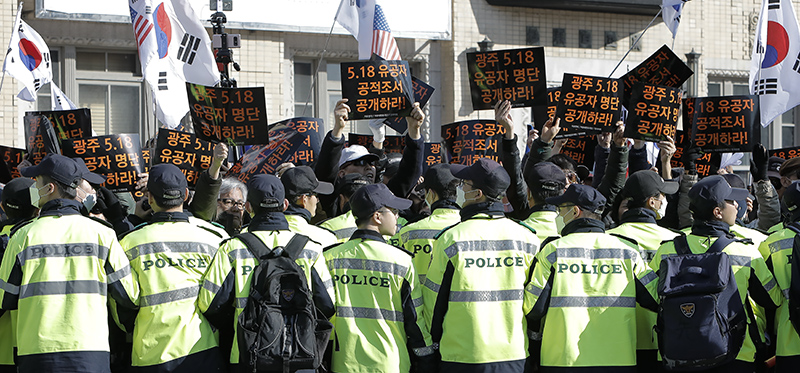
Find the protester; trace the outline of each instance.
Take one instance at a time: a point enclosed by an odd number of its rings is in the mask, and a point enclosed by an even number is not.
[[[338,242],[341,243],[349,240],[354,231],[358,228],[349,204],[350,199],[357,189],[370,184],[370,178],[359,173],[351,173],[337,179],[335,195],[337,195],[338,210],[342,212],[342,214],[318,223],[319,226],[334,233]]]
[[[391,236],[396,233],[396,221],[399,210],[410,208],[411,200],[396,198],[384,184],[371,184],[358,189],[350,200],[351,210],[356,219],[358,228],[347,242],[326,250],[324,254],[332,275],[336,292],[336,310],[333,339],[332,372],[372,371],[377,372],[409,372],[413,361],[419,371],[435,371],[435,355],[429,332],[422,315],[422,292],[410,253],[387,244],[382,235]]]
[[[510,177],[500,164],[482,157],[470,166],[451,165],[452,175],[463,180],[462,187],[465,199],[461,213],[461,222],[443,231],[434,242],[431,262],[423,289],[424,303],[424,314],[434,342],[439,345],[442,372],[483,372],[487,371],[522,372],[526,363],[528,340],[525,331],[526,323],[523,310],[523,292],[528,283],[534,256],[539,248],[539,240],[531,230],[505,217],[501,201],[510,183]]]
[[[248,192],[246,186],[240,180],[233,178],[224,178],[221,183],[220,188],[219,195],[217,199],[217,208],[214,221],[221,225],[229,235],[235,235],[246,225],[250,218],[249,214],[245,214],[245,203],[247,200]]]
[[[107,317],[108,293],[120,307],[135,309],[139,299],[139,288],[136,275],[130,272],[130,264],[112,229],[82,216],[80,212],[81,205],[75,200],[77,187],[82,174],[76,162],[62,155],[52,154],[45,157],[38,165],[25,168],[21,172],[24,177],[35,177],[36,181],[31,187],[32,202],[41,210],[38,218],[13,233],[0,266],[0,308],[7,310],[19,310],[17,322],[18,370],[22,372],[58,371],[109,372],[110,365]],[[78,249],[81,255],[71,255]]]
[[[594,372],[636,372],[636,337],[635,308],[636,303],[655,311],[656,303],[653,298],[657,277],[642,260],[636,242],[605,233],[604,224],[600,219],[607,202],[600,192],[589,186],[572,184],[562,196],[548,198],[545,202],[558,206],[559,216],[566,224],[561,231],[562,237],[548,242],[537,255],[532,276],[525,293],[525,309],[528,314],[529,328],[544,318],[544,324],[541,339],[541,372],[579,371],[583,369]]]
[[[219,329],[234,327],[245,306],[250,289],[250,282],[254,269],[258,263],[258,258],[254,257],[240,238],[235,237],[222,243],[205,273],[197,302],[200,312]],[[297,233],[289,231],[289,225],[284,215],[289,203],[285,198],[285,191],[280,179],[272,175],[259,174],[250,178],[247,185],[247,204],[255,214],[246,231],[252,233],[269,248],[284,247]],[[334,296],[330,273],[323,258],[321,245],[310,239],[304,247],[303,253],[296,261],[305,273],[308,285],[313,291],[313,302],[328,319],[334,312],[333,300]],[[235,372],[241,364],[238,338],[234,337],[230,360]],[[235,314],[230,319],[228,311],[235,308]],[[250,362],[243,362],[244,367]]]

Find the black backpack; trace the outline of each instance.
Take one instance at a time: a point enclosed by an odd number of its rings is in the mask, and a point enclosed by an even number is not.
[[[722,251],[733,239],[725,237],[718,238],[706,253],[692,254],[685,236],[678,236],[674,240],[677,255],[662,258],[658,274],[658,295],[660,299],[656,328],[660,353],[666,369],[686,371],[710,369],[733,361],[738,354],[744,341],[747,324],[746,312],[742,303],[728,255]]]
[[[789,258],[790,270],[790,286],[788,299],[789,317],[795,331],[800,331],[800,257],[798,256],[800,248],[800,224],[794,222],[784,225],[789,229],[795,232],[791,257]]]
[[[248,232],[237,236],[260,262],[253,271],[247,303],[238,319],[237,328],[240,357],[240,364],[248,367],[254,372],[282,372],[286,373],[302,369],[319,369],[333,326],[314,305],[312,293],[303,270],[295,261],[310,238],[296,234],[285,247],[277,247],[271,250],[256,236]]]

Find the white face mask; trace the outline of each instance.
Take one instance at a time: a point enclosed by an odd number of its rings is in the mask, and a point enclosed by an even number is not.
[[[95,194],[87,194],[82,203],[86,209],[86,210],[90,212],[94,206],[95,206],[97,201],[96,196]]]
[[[564,227],[568,222],[565,222],[564,217],[559,213],[556,218],[556,223],[557,231],[560,235],[561,233],[561,232]],[[571,211],[575,208],[571,208],[570,211]]]
[[[663,218],[666,214],[666,212],[668,204],[666,197],[662,197],[660,206],[656,212],[656,219],[659,220]]]
[[[38,188],[34,184],[29,187],[29,191],[30,195],[31,205],[36,208],[39,208],[39,202],[41,198],[40,194],[39,196],[39,191],[43,188],[48,187],[46,186],[45,186]]]
[[[465,197],[465,193],[462,186],[458,186],[456,190],[456,202],[458,205],[463,207],[465,201],[466,201]]]

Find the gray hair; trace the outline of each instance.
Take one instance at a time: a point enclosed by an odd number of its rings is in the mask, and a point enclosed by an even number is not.
[[[235,178],[223,178],[220,186],[218,198],[219,198],[223,195],[229,194],[233,189],[238,189],[242,194],[244,201],[247,201],[247,197],[248,193],[246,185],[239,180]]]

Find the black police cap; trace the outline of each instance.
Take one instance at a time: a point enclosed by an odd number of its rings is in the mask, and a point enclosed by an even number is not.
[[[150,168],[147,186],[147,190],[154,198],[159,205],[163,205],[166,201],[177,199],[185,200],[188,184],[185,176],[178,167],[173,164],[164,163],[155,165]]]
[[[447,189],[447,187],[457,179],[452,173],[449,164],[439,164],[432,166],[425,172],[422,187],[433,190],[439,193]]]
[[[566,205],[574,205],[579,207],[583,210],[598,214],[602,214],[603,211],[606,204],[606,198],[597,190],[589,186],[581,184],[571,184],[567,189],[565,193],[559,196],[547,198],[546,203],[559,206]]]
[[[59,154],[48,154],[37,165],[25,168],[20,171],[21,175],[26,177],[47,176],[60,183],[72,188],[77,188],[78,183],[83,174],[77,162],[70,158]]]
[[[313,170],[307,166],[299,166],[287,169],[280,178],[285,190],[285,194],[292,196],[298,196],[314,192],[314,193],[326,195],[333,193],[334,189],[332,183],[318,181]]]
[[[659,193],[667,195],[673,194],[677,192],[679,188],[679,183],[672,181],[664,181],[660,175],[654,171],[648,170],[643,170],[631,174],[625,184],[622,191],[622,196],[626,198],[630,197],[637,201],[642,201]]]
[[[364,186],[358,189],[353,195],[350,200],[351,211],[355,217],[363,219],[368,217],[373,213],[383,207],[387,207],[402,210],[408,209],[412,204],[411,200],[396,197],[388,188],[385,184],[379,183]]]
[[[463,180],[470,180],[475,188],[482,190],[487,196],[498,199],[502,197],[510,185],[510,177],[500,164],[487,158],[480,158],[469,166],[455,164],[451,165],[451,171],[454,176]]]
[[[276,176],[267,174],[259,174],[250,178],[247,183],[248,195],[247,199],[251,206],[264,208],[269,210],[282,211],[283,203],[285,199],[285,192],[284,187],[280,180]]]
[[[749,194],[746,189],[734,188],[727,182],[723,176],[717,175],[712,175],[702,179],[691,188],[688,194],[691,205],[700,210],[695,212],[705,212],[709,211],[723,203],[727,200],[738,201],[745,200]]]
[[[562,169],[553,163],[551,162],[540,162],[528,169],[524,176],[525,181],[529,188],[533,190],[548,190],[552,191],[563,190],[566,185],[566,176]]]
[[[36,182],[32,179],[28,178],[14,178],[3,188],[0,200],[5,206],[5,208],[10,208],[16,211],[23,211],[29,208],[32,208],[29,188]]]

